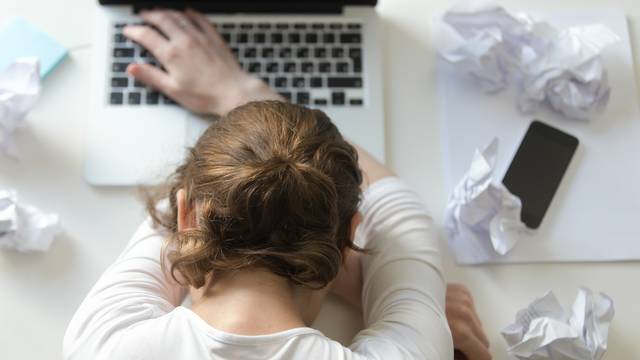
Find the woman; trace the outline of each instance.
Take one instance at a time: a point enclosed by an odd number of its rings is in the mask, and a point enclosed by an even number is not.
[[[167,69],[166,73],[146,65],[130,65],[129,72],[194,111],[223,115],[210,126],[169,181],[167,192],[149,200],[150,219],[143,223],[115,263],[105,271],[73,317],[64,339],[64,357],[68,359],[399,359],[451,359],[454,355],[447,317],[453,331],[453,343],[471,359],[488,359],[487,342],[466,289],[450,287],[445,317],[445,286],[440,268],[440,256],[430,220],[416,196],[393,174],[362,151],[349,144],[323,112],[276,101],[254,102],[239,106],[251,100],[281,100],[263,83],[242,72],[214,28],[200,15],[193,12],[154,11],[141,14],[143,19],[164,33],[164,37],[146,25],[125,28],[125,34],[150,50]],[[322,301],[330,290],[363,310],[365,327],[347,348],[310,328]],[[188,292],[192,299],[191,309],[180,306]]]

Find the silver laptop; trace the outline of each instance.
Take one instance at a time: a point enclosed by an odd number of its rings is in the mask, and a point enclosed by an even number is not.
[[[210,0],[188,1],[161,1],[162,6],[181,8],[191,7],[206,13],[229,44],[243,68],[261,78],[290,101],[321,109],[328,113],[346,137],[365,148],[380,160],[384,160],[384,131],[380,37],[377,18],[374,8],[377,0]],[[85,166],[85,178],[92,185],[130,185],[155,183],[164,179],[184,157],[186,148],[191,146],[211,121],[191,113],[177,105],[169,98],[139,83],[125,73],[126,65],[132,62],[158,63],[146,50],[127,40],[122,34],[122,28],[128,23],[141,23],[136,14],[139,9],[160,4],[148,1],[132,0],[101,0],[95,15],[95,30],[91,113],[88,120],[87,155]]]

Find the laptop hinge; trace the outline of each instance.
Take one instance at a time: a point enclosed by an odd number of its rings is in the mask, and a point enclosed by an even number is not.
[[[148,3],[138,3],[134,5],[134,12],[136,13],[143,9],[160,8],[167,8],[180,10],[191,8],[204,13],[213,13],[232,14],[236,13],[257,14],[273,13],[286,14],[341,14],[343,11],[343,6],[334,4],[329,4],[321,2],[316,3],[304,2],[303,1],[297,2],[286,1],[281,4],[270,1],[266,3],[263,1],[258,1],[254,3],[248,3],[242,2],[238,3],[222,1],[210,2],[205,3],[201,2],[186,2],[179,4],[172,2],[153,1]]]

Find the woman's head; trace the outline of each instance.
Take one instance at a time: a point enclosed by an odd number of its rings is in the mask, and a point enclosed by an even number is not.
[[[350,225],[358,207],[362,177],[355,149],[342,137],[337,129],[323,112],[281,102],[254,102],[237,108],[210,126],[191,150],[183,164],[179,166],[169,183],[170,211],[163,215],[157,213],[155,200],[149,202],[149,211],[154,219],[170,231],[168,259],[172,262],[172,273],[177,270],[188,284],[197,288],[203,286],[207,275],[255,267],[264,268],[301,286],[312,288],[325,287],[338,273],[344,248],[353,247]],[[177,193],[181,189],[187,209],[194,220],[189,229],[179,229]]]

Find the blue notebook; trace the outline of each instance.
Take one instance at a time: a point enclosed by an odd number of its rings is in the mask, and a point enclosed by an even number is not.
[[[40,61],[40,75],[42,79],[47,75],[66,57],[68,50],[55,40],[45,33],[23,19],[15,17],[10,19],[0,27],[0,72],[4,69],[18,58],[34,56],[38,57]]]

